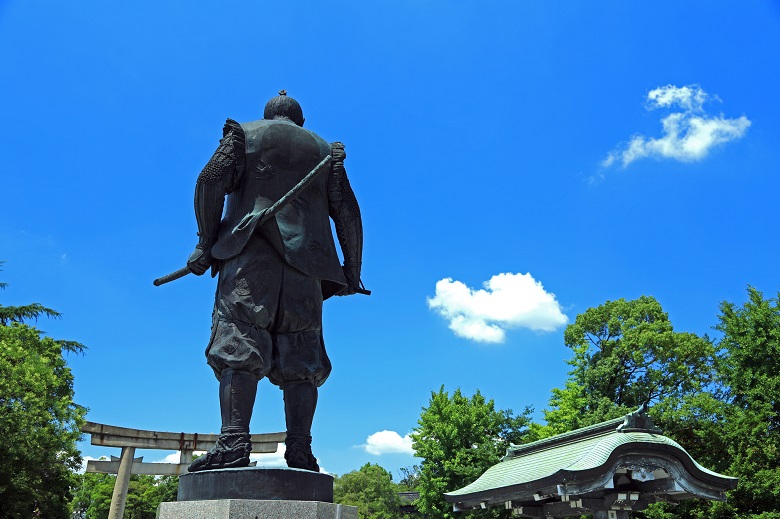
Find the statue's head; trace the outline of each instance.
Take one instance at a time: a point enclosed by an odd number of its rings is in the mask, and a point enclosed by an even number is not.
[[[264,109],[264,119],[268,120],[275,119],[288,119],[299,126],[303,126],[305,120],[303,116],[302,110],[299,104],[295,99],[288,97],[285,90],[281,90],[278,96],[274,97],[267,102]]]

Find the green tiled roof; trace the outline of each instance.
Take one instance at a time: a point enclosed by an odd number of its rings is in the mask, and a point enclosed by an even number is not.
[[[454,497],[519,485],[543,479],[562,471],[570,474],[595,469],[604,465],[616,449],[631,444],[641,452],[664,450],[675,452],[678,459],[689,461],[698,469],[706,474],[721,478],[726,477],[701,467],[681,446],[668,437],[653,432],[631,429],[625,432],[616,429],[624,421],[623,417],[582,429],[520,446],[514,446],[508,450],[507,455],[502,461],[490,468],[474,482],[463,488],[444,494]]]

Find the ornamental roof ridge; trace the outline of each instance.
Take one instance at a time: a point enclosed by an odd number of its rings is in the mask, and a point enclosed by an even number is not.
[[[647,404],[643,404],[640,408],[633,412],[628,414],[624,417],[625,421],[617,429],[618,432],[645,432],[653,434],[661,434],[661,429],[655,426],[651,418],[647,413],[648,408]]]
[[[542,450],[559,447],[567,444],[601,436],[616,432],[644,432],[652,434],[660,434],[661,430],[655,426],[651,419],[647,414],[648,407],[646,403],[636,410],[623,416],[582,428],[532,442],[527,444],[517,445],[510,444],[502,461]]]

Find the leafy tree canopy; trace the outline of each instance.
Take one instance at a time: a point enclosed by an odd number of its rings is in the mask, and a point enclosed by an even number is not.
[[[724,400],[727,405],[725,426],[717,432],[725,444],[723,458],[730,462],[725,473],[741,478],[738,488],[730,494],[728,503],[714,505],[713,510],[720,515],[756,519],[780,519],[780,293],[774,298],[765,298],[761,292],[748,286],[748,299],[741,307],[729,302],[723,302],[720,307],[719,324],[715,327],[724,334],[720,344],[723,350],[719,366],[724,385]]]
[[[400,478],[398,484],[401,492],[415,491],[418,489],[420,478],[421,467],[418,465],[414,465],[410,467],[405,467],[400,469]]]
[[[178,476],[168,476],[158,477],[146,475],[132,475],[128,487],[128,491],[124,519],[154,519],[159,503],[167,501],[175,501],[178,489]],[[107,519],[109,512],[116,476],[107,474],[88,473],[80,476],[78,486],[71,504],[73,515],[81,519]]]
[[[528,407],[520,416],[514,416],[511,410],[496,410],[493,400],[488,400],[478,391],[471,397],[464,396],[458,388],[451,396],[442,386],[438,392],[433,392],[428,407],[423,409],[418,425],[411,435],[416,456],[422,459],[417,489],[421,493],[416,507],[425,516],[440,518],[500,517],[507,513],[503,510],[487,510],[466,514],[453,512],[451,505],[445,502],[443,493],[458,489],[474,481],[488,468],[499,461],[511,443],[518,444],[524,442],[531,411]]]
[[[397,485],[393,483],[391,474],[379,465],[368,463],[358,470],[334,478],[334,502],[358,507],[358,517],[368,519],[400,519],[401,515],[399,509],[401,504],[398,493],[400,490]]]
[[[562,433],[626,414],[644,404],[652,404],[665,409],[678,409],[685,404],[687,398],[698,393],[713,383],[714,373],[715,348],[708,336],[700,337],[692,333],[675,332],[667,314],[655,298],[643,296],[635,300],[618,299],[585,311],[564,331],[564,342],[572,351],[570,377],[563,388],[553,390],[549,409],[544,412],[547,427],[535,429],[534,433],[542,437]]]
[[[37,304],[20,307],[0,307],[0,432],[0,518],[29,518],[35,513],[52,518],[67,517],[71,488],[75,482],[75,471],[81,464],[80,453],[76,446],[86,409],[73,402],[73,376],[63,356],[64,352],[83,352],[83,345],[70,341],[60,341],[44,336],[40,330],[20,322],[25,319],[34,319],[42,315],[59,315]]]
[[[726,503],[692,500],[676,506],[655,505],[635,515],[648,519],[694,518],[699,519],[780,519],[780,306],[777,298],[767,299],[758,291],[749,286],[747,302],[741,307],[729,302],[722,302],[716,328],[723,336],[716,344],[708,338],[674,331],[667,315],[655,299],[644,296],[636,300],[609,301],[580,315],[565,331],[564,341],[574,353],[569,363],[573,368],[564,388],[554,390],[546,414],[547,426],[533,426],[532,432],[537,438],[557,434],[619,416],[645,403],[653,404],[651,413],[666,435],[676,440],[698,461],[710,469],[741,479]]]

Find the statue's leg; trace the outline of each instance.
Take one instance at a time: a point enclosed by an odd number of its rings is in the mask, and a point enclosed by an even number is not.
[[[254,374],[246,371],[234,370],[225,370],[220,379],[220,403],[222,422],[221,433],[248,433],[257,389],[258,382]]]
[[[331,366],[322,339],[322,292],[320,281],[286,266],[283,273],[282,296],[273,333],[274,339],[273,368],[268,374],[269,380],[283,390],[287,431],[285,457],[289,467],[319,472],[319,467],[311,449],[311,429],[318,398],[318,386],[322,384],[330,373]]]
[[[228,369],[221,373],[219,391],[222,422],[221,432],[216,445],[209,452],[193,461],[188,470],[192,472],[204,470],[239,467],[244,467],[248,465],[251,451],[251,445],[249,433],[249,426],[256,395],[258,381],[255,375],[249,372]]]
[[[311,444],[311,428],[318,398],[318,388],[312,380],[298,380],[284,383],[283,387],[285,415],[287,432],[285,458],[289,467],[319,472],[319,468],[316,458],[312,455]]]
[[[267,252],[260,246],[261,242],[252,241],[241,255],[227,260],[221,265],[212,324],[212,334],[206,352],[207,361],[219,381],[219,391],[222,425],[220,437],[214,449],[191,464],[189,470],[194,471],[230,467],[242,467],[248,465],[251,449],[249,426],[257,389],[257,382],[268,373],[272,366],[273,340],[268,330],[275,314],[279,291],[278,286],[283,267],[272,250]]]

